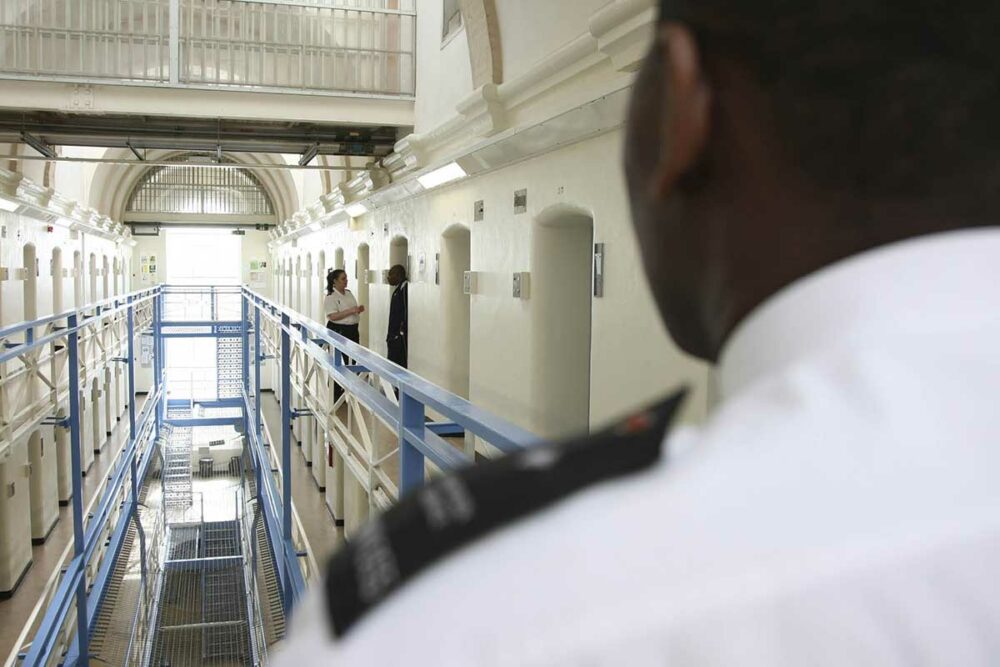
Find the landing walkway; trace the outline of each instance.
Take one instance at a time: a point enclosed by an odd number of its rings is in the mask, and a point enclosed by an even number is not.
[[[291,462],[293,504],[299,516],[317,562],[322,568],[332,553],[344,538],[344,528],[336,526],[333,518],[326,504],[324,494],[320,491],[302,454],[301,449],[293,444]],[[264,392],[261,396],[261,407],[267,429],[267,442],[280,443],[280,430],[281,419],[280,406],[273,392]],[[281,449],[279,445],[275,450],[280,462],[281,456]]]
[[[59,508],[59,519],[49,537],[43,545],[35,545],[32,549],[32,564],[24,579],[12,598],[0,602],[0,660],[5,660],[14,646],[26,620],[37,611],[37,621],[45,611],[36,608],[48,582],[57,574],[56,569],[64,554],[72,548],[72,510],[69,505]],[[93,494],[103,480],[116,456],[128,438],[129,422],[125,419],[116,423],[101,453],[95,455],[94,463],[83,479],[84,502],[89,511],[97,504]],[[141,413],[145,403],[145,395],[138,395],[135,413]]]

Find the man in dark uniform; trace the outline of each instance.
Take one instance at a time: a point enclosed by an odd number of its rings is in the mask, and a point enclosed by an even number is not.
[[[388,359],[403,368],[407,368],[408,284],[405,267],[397,264],[391,267],[388,274],[389,285],[394,287],[391,297],[387,335]]]
[[[720,403],[703,427],[666,435],[679,395],[589,439],[541,446],[433,481],[366,525],[331,561],[325,582],[293,620],[287,663],[330,660],[329,664],[488,665],[1000,665],[1000,446],[1000,353],[1000,228],[1000,85],[999,5],[981,0],[664,0],[655,43],[636,81],[628,126],[626,165],[634,219],[647,276],[666,325],[681,348],[718,364]]]

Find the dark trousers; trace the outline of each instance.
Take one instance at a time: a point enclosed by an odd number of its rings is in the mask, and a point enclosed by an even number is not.
[[[343,336],[356,343],[359,343],[359,324],[353,324],[343,325],[328,321],[327,324],[328,329]],[[344,390],[340,385],[335,383],[334,386],[334,400],[338,401]],[[342,356],[343,365],[349,365],[351,361],[348,357]]]
[[[401,335],[393,340],[387,340],[388,352],[388,359],[394,363],[404,368],[407,368],[407,342],[406,337]]]

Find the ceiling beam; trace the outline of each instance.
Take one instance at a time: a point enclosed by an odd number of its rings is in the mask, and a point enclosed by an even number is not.
[[[79,146],[117,148],[128,148],[133,151],[152,150],[195,150],[231,152],[302,154],[306,147],[315,146],[317,155],[382,157],[392,152],[401,129],[389,126],[373,127],[297,122],[246,121],[226,119],[172,118],[129,116],[100,116],[43,112],[27,113],[0,111],[0,142],[34,142],[43,146]]]

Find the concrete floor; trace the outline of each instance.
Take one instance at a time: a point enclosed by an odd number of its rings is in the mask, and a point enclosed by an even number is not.
[[[36,610],[38,601],[67,548],[71,548],[72,538],[71,507],[60,507],[59,520],[45,544],[33,547],[33,564],[13,598],[0,602],[0,659],[6,660],[28,619],[38,624],[45,610]],[[343,539],[343,529],[336,526],[334,520],[297,444],[293,441],[292,466],[293,502],[321,572],[327,560]],[[112,461],[127,439],[128,424],[124,421],[117,423],[103,451],[96,456],[93,466],[84,479],[84,495],[87,506],[94,501],[93,492],[106,474]],[[280,407],[273,393],[265,392],[262,397],[262,406],[269,442],[280,442]],[[137,412],[141,410],[145,397],[140,395],[137,405]],[[279,445],[277,450],[279,461],[281,453]]]
[[[71,547],[73,531],[71,505],[59,508],[59,518],[47,541],[42,545],[35,545],[32,549],[32,565],[19,587],[11,598],[0,602],[0,659],[6,661],[27,621],[39,622],[45,610],[40,610],[34,616],[39,598],[52,578],[67,547]],[[126,412],[124,420],[117,422],[101,453],[95,455],[94,463],[83,480],[85,509],[89,509],[92,503],[96,506],[93,496],[95,490],[105,477],[112,462],[128,438],[128,422]],[[146,397],[140,394],[136,404],[136,414],[140,413]]]

